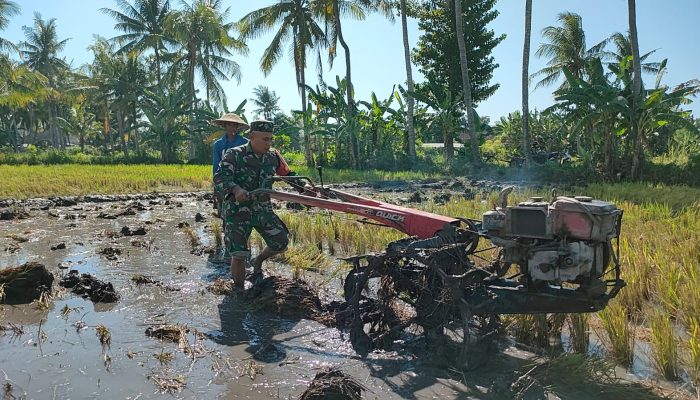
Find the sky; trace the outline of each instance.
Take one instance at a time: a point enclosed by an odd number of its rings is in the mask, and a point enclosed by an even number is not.
[[[668,57],[668,72],[663,82],[672,86],[700,76],[700,0],[637,0],[637,26],[641,53],[656,49],[650,60],[656,62]],[[356,99],[368,100],[373,90],[380,99],[388,98],[395,84],[404,84],[406,77],[400,19],[393,23],[378,15],[370,15],[365,21],[344,21],[344,32],[351,51],[352,72]],[[115,0],[14,0],[22,8],[21,15],[12,17],[8,27],[0,36],[16,42],[24,39],[22,27],[33,25],[34,12],[39,12],[44,19],[56,18],[59,39],[70,38],[63,54],[75,67],[92,61],[92,55],[86,48],[93,42],[95,33],[108,39],[119,34],[114,28],[114,20],[99,11],[103,7],[117,9]],[[494,49],[493,55],[498,66],[491,81],[501,84],[495,95],[479,104],[479,115],[491,117],[491,121],[521,108],[521,76],[524,29],[524,0],[498,0],[496,7],[500,14],[489,26],[498,34],[506,33],[506,39]],[[566,11],[581,14],[588,48],[614,33],[628,31],[627,0],[533,0],[530,73],[544,67],[547,60],[537,58],[534,53],[542,42],[540,31],[547,26],[557,25],[557,14]],[[280,98],[280,106],[285,112],[302,107],[296,86],[292,59],[284,57],[267,77],[259,69],[260,57],[272,38],[272,33],[248,42],[250,51],[247,57],[239,56],[235,59],[241,67],[243,80],[222,82],[231,110],[245,99],[252,97],[253,88],[259,85],[269,86]],[[223,0],[224,7],[230,7],[230,20],[237,20],[251,11],[275,3],[271,0]],[[541,110],[553,104],[552,92],[555,87],[534,89],[534,83],[530,88],[530,108]],[[324,80],[334,86],[336,75],[344,76],[345,68],[342,50],[330,71],[324,59]],[[420,35],[416,21],[409,19],[409,40],[414,48]],[[307,69],[307,81],[311,87],[318,81],[315,60]],[[700,116],[700,98],[688,107],[696,117]],[[422,81],[423,77],[414,65],[413,74],[415,81]],[[648,85],[653,84],[654,76],[645,76]],[[178,0],[171,0],[171,4],[178,5]]]

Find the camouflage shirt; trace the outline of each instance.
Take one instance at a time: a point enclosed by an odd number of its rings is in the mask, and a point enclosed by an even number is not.
[[[277,150],[271,150],[261,155],[256,155],[250,144],[235,147],[227,150],[221,161],[219,170],[214,176],[215,192],[223,198],[232,193],[235,188],[239,186],[249,192],[261,188],[270,189],[272,185],[271,177],[276,175],[285,176],[295,176]],[[269,204],[269,200],[264,202]]]

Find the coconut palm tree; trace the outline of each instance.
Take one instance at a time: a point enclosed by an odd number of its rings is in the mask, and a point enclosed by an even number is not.
[[[478,166],[481,162],[479,147],[479,141],[477,136],[475,123],[471,89],[468,67],[468,63],[466,51],[465,37],[463,31],[463,23],[462,0],[454,0],[454,4],[456,20],[456,33],[459,51],[463,91],[463,99],[466,109],[468,125],[468,129],[471,147],[472,162]],[[447,155],[447,145],[445,149]]]
[[[231,59],[234,52],[245,55],[248,49],[244,42],[233,37],[231,32],[235,24],[226,21],[229,15],[230,8],[221,11],[221,0],[197,0],[191,5],[183,2],[183,9],[173,12],[166,21],[166,31],[174,40],[179,48],[179,55],[175,58],[172,71],[185,70],[185,82],[190,92],[190,104],[191,120],[194,120],[194,112],[197,100],[195,85],[195,81],[197,74],[204,83],[206,91],[206,101],[208,106],[212,101],[222,106],[227,101],[225,93],[219,82],[220,79],[227,79],[234,78],[240,83],[241,73],[239,64]],[[193,160],[196,156],[196,149],[195,142],[197,138],[191,137],[189,158]],[[194,130],[189,133],[194,134]]]
[[[234,24],[227,21],[231,8],[221,9],[222,0],[197,0],[191,5],[183,2],[183,10],[174,11],[167,20],[167,32],[174,40],[180,51],[179,56],[174,60],[175,68],[183,68],[186,72],[186,78],[191,94],[192,108],[196,99],[195,81],[197,76],[203,81],[206,89],[207,103],[213,102],[221,105],[226,102],[226,96],[218,81],[222,79],[226,80],[233,78],[240,82],[241,76],[240,65],[230,58],[236,53],[243,55],[247,55],[248,49],[244,42],[233,37]]]
[[[255,97],[251,99],[257,108],[254,110],[257,114],[261,114],[266,120],[272,120],[275,115],[281,111],[280,107],[278,106],[279,98],[274,91],[271,91],[268,86],[258,85],[253,92]]]
[[[624,34],[620,32],[616,32],[609,37],[609,42],[615,47],[615,51],[606,51],[603,58],[609,60],[607,65],[615,66],[619,65],[625,58],[633,58],[633,53],[630,35],[628,34]],[[653,50],[640,55],[641,69],[642,73],[656,74],[659,72],[660,64],[659,62],[649,62],[645,60],[657,51]]]
[[[4,30],[8,26],[9,22],[9,18],[15,15],[18,15],[20,11],[20,7],[12,1],[8,0],[0,0],[0,31]],[[19,51],[16,45],[10,41],[1,37],[0,38],[0,51],[10,50]]]
[[[567,68],[575,77],[586,78],[586,65],[592,58],[600,56],[608,40],[604,40],[587,50],[585,36],[580,15],[569,12],[558,14],[558,20],[562,26],[547,26],[542,31],[542,35],[547,42],[541,44],[536,53],[537,57],[549,57],[548,65],[532,75],[532,77],[543,77],[536,85],[535,88],[550,86],[559,80],[563,73],[563,69]],[[566,80],[563,85],[567,84]]]
[[[412,65],[410,53],[410,45],[408,37],[407,24],[407,14],[406,0],[400,0],[400,10],[402,26],[402,32],[404,48],[404,54],[407,78],[407,86],[409,93],[414,92],[414,84],[412,76]],[[408,94],[406,97],[407,109],[408,151],[409,156],[412,160],[416,157],[415,140],[414,111],[414,100],[412,95]]]
[[[125,0],[117,0],[117,6],[121,11],[105,8],[99,9],[104,13],[111,16],[116,20],[115,28],[125,33],[111,39],[122,45],[118,52],[130,52],[134,50],[142,52],[149,48],[154,50],[156,72],[156,78],[159,85],[161,84],[161,60],[166,44],[171,41],[165,34],[164,29],[165,21],[171,12],[169,0],[135,0],[133,6]]]
[[[348,86],[346,103],[348,107],[348,121],[352,124],[355,111],[354,90],[352,82],[350,49],[343,35],[342,24],[343,17],[351,17],[358,20],[364,20],[368,12],[379,12],[393,21],[392,3],[385,0],[314,0],[313,5],[314,11],[324,22],[328,30],[327,34],[329,53],[329,60],[331,64],[335,57],[338,41],[344,50],[346,70],[345,78]],[[358,149],[357,139],[353,129],[350,129],[351,155],[355,169],[359,166]]]
[[[49,129],[54,145],[58,145],[60,136],[58,131],[57,116],[58,112],[57,101],[59,94],[57,90],[57,76],[62,72],[68,69],[67,63],[57,55],[63,50],[69,39],[59,40],[56,30],[56,18],[44,21],[39,13],[34,13],[34,27],[23,27],[26,40],[20,43],[21,54],[26,65],[31,69],[39,72],[44,75],[47,79],[50,92],[47,99],[47,106],[49,118]]]
[[[302,107],[302,114],[306,116],[307,106],[305,72],[307,61],[307,51],[318,46],[326,46],[326,36],[314,17],[309,0],[280,0],[276,4],[256,10],[246,15],[238,22],[238,26],[242,40],[257,38],[271,30],[276,29],[273,39],[263,53],[260,63],[263,74],[268,75],[284,53],[286,45],[291,42],[291,53],[293,57],[297,86],[301,95]],[[304,137],[306,162],[308,166],[313,166],[313,156],[311,152],[310,137],[305,132]]]
[[[522,69],[522,103],[523,147],[523,152],[525,159],[525,163],[528,167],[531,165],[532,159],[530,148],[529,105],[529,68],[530,48],[532,9],[532,0],[526,0],[525,17],[525,28],[523,54]]]

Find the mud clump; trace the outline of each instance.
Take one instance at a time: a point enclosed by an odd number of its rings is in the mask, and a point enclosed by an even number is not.
[[[215,280],[212,284],[208,285],[206,289],[210,292],[216,295],[229,295],[233,293],[233,282],[229,280],[220,278],[220,279]]]
[[[66,244],[63,242],[52,246],[51,245],[51,249],[52,251],[64,249],[66,248]]]
[[[117,248],[108,247],[99,251],[98,254],[105,256],[108,260],[113,260],[111,261],[117,260],[119,255],[121,254],[121,250]]]
[[[448,192],[444,192],[434,196],[433,199],[434,202],[439,205],[443,205],[447,203],[451,200],[452,195]]]
[[[49,199],[53,204],[56,207],[65,207],[76,206],[78,203],[76,199],[71,197],[50,197]]]
[[[118,215],[109,214],[102,212],[100,212],[96,217],[96,218],[101,219],[106,219],[110,220],[117,219],[118,217]]]
[[[216,249],[214,247],[202,245],[196,245],[198,246],[194,246],[190,253],[193,255],[200,256],[207,254],[212,254],[216,253]]]
[[[132,228],[127,226],[123,226],[120,232],[122,236],[133,236],[140,235],[138,236],[146,235],[146,228],[142,226],[136,228]]]
[[[206,219],[202,214],[198,212],[195,216],[195,222],[202,222],[206,221]]]
[[[119,297],[111,283],[102,281],[89,274],[81,274],[76,270],[71,270],[59,283],[60,286],[70,289],[72,292],[90,300],[96,303],[110,303],[118,301]]]
[[[332,368],[324,371],[318,372],[306,390],[299,398],[299,400],[358,400],[362,399],[362,393],[365,389],[358,381],[351,377],[336,369]]]
[[[142,239],[134,239],[130,241],[131,246],[136,247],[147,248],[149,247],[149,243]]]
[[[164,289],[170,291],[179,291],[180,289],[166,285],[162,282],[154,279],[148,276],[137,274],[132,276],[131,280],[138,285],[153,285]]]
[[[51,291],[54,278],[44,265],[36,262],[29,262],[17,267],[7,268],[0,270],[0,303],[9,304],[22,304],[29,303],[40,298],[43,293],[48,293]]]
[[[306,282],[299,280],[290,280],[285,278],[274,276],[269,276],[258,283],[248,290],[246,294],[247,299],[251,302],[254,309],[279,315],[288,318],[297,319],[312,319],[320,322],[325,321],[327,316],[323,309],[320,299],[309,286]]]
[[[424,200],[420,191],[416,191],[412,193],[405,201],[411,203],[420,203],[424,201]]]
[[[5,220],[24,219],[29,218],[30,214],[22,209],[11,207],[12,208],[0,209],[0,220]]]
[[[155,338],[161,340],[168,341],[176,343],[186,340],[186,336],[189,330],[186,326],[163,324],[165,325],[154,326],[148,327],[145,332],[146,336]]]

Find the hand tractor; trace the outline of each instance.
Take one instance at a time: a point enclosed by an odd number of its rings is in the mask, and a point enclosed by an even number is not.
[[[350,337],[356,348],[384,348],[411,325],[418,326],[429,342],[436,342],[450,334],[457,337],[463,362],[468,365],[472,353],[486,349],[499,330],[501,314],[587,313],[602,310],[626,283],[621,279],[619,256],[619,236],[623,212],[611,203],[582,196],[557,196],[554,192],[548,202],[538,197],[511,206],[507,202],[513,186],[501,190],[497,206],[483,214],[481,220],[444,216],[374,200],[313,184],[310,179],[303,177],[274,177],[300,189],[299,178],[309,181],[300,194],[260,188],[250,194],[362,216],[376,224],[399,230],[409,236],[389,244],[383,252],[344,258],[353,266],[344,282],[345,301],[337,316],[350,326]],[[481,256],[488,253],[495,255],[487,259]],[[411,307],[396,307],[397,302]]]

